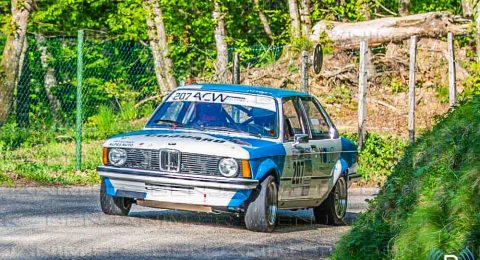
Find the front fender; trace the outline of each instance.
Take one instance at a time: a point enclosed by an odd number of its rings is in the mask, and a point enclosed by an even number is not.
[[[277,184],[279,184],[280,176],[279,177],[280,172],[277,164],[271,159],[266,159],[262,161],[261,161],[256,169],[256,170],[254,174],[254,179],[259,180],[259,182],[263,181],[271,172],[274,172],[274,177],[276,178]]]

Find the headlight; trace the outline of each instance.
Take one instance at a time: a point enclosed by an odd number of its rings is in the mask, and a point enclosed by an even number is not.
[[[220,160],[219,165],[219,170],[222,175],[226,177],[231,177],[235,176],[238,172],[239,166],[238,168],[238,164],[236,160],[232,158],[224,158]]]
[[[115,166],[121,166],[126,163],[127,157],[127,153],[125,150],[116,148],[113,148],[112,150],[111,148],[108,154],[108,158],[110,163]]]

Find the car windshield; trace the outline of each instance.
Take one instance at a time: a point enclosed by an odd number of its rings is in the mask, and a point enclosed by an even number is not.
[[[190,128],[205,131],[211,130],[216,131],[236,132],[248,134],[253,136],[274,138],[278,137],[277,111],[274,99],[269,97],[216,92],[196,91],[177,91],[168,98],[155,113],[147,124],[148,127]]]

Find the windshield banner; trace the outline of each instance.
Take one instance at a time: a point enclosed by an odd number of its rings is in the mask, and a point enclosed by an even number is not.
[[[181,90],[180,90],[170,95],[166,102],[181,102],[179,101],[197,102],[218,103],[234,105],[238,105],[261,108],[272,111],[276,111],[275,102],[273,98],[265,96],[249,95],[234,93],[211,91],[182,90]]]

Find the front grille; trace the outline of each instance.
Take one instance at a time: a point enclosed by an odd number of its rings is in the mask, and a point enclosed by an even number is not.
[[[129,168],[141,169],[150,170],[160,170],[159,165],[159,150],[133,149],[125,149],[127,152],[127,161],[124,167]]]
[[[168,150],[170,149],[161,150],[135,149],[130,148],[125,150],[127,151],[127,161],[123,167],[128,168],[148,170],[156,171],[175,172],[181,174],[208,175],[220,175],[218,168],[219,161],[224,157],[190,153],[182,153],[177,150]],[[239,172],[242,172],[241,165],[242,167],[241,161],[237,160],[239,167]]]
[[[181,160],[181,173],[192,174],[198,174],[211,175],[220,174],[218,168],[218,163],[222,157],[205,155],[188,153],[182,153]]]

